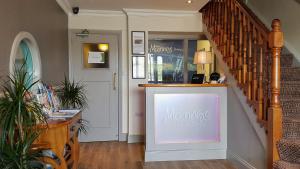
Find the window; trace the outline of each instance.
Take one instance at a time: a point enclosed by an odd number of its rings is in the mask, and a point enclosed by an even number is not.
[[[148,67],[149,77],[148,81],[150,82],[157,83],[183,83],[184,81],[183,75],[184,73],[183,67],[184,57],[183,40],[149,40],[149,44]]]
[[[188,77],[188,81],[190,84],[192,77],[192,75],[196,73],[197,73],[197,65],[196,65],[193,63],[194,59],[194,55],[196,50],[197,52],[197,40],[189,40],[188,43],[188,60],[187,65]]]
[[[39,49],[35,39],[34,38],[30,33],[26,32],[20,32],[16,37],[13,43],[12,49],[10,57],[10,74],[13,75],[15,69],[20,69],[23,65],[29,76],[28,76],[30,81],[33,82],[41,79],[41,63]]]
[[[183,37],[179,38],[169,38],[163,39],[155,38],[148,40],[148,83],[189,83],[193,74],[196,73],[197,69],[196,65],[193,64],[193,60],[194,54],[197,49],[197,38],[188,38]]]
[[[15,61],[15,68],[18,70],[22,68],[23,65],[28,74],[29,80],[32,84],[33,80],[33,66],[32,55],[28,45],[26,41],[24,40],[22,40],[19,45],[16,56]]]

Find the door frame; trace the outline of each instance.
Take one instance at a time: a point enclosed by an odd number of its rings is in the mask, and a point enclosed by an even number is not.
[[[122,106],[123,86],[124,82],[122,76],[123,73],[122,72],[123,66],[122,68],[123,63],[122,54],[122,47],[123,49],[122,42],[122,30],[118,31],[100,30],[87,30],[92,34],[100,34],[115,35],[117,36],[118,48],[118,77],[117,75],[118,81],[118,141],[127,141],[127,137],[122,132],[122,127],[123,123],[122,121],[123,117],[122,113],[123,108]],[[69,69],[68,78],[70,78],[73,76],[71,75],[72,69],[72,64],[71,66],[72,60],[72,38],[73,34],[79,33],[83,30],[81,29],[69,29],[68,32],[69,53],[68,57],[69,61],[68,63],[69,65]]]

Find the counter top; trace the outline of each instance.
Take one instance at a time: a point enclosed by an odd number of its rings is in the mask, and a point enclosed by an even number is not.
[[[229,85],[225,84],[140,84],[137,86],[142,87],[226,87]]]

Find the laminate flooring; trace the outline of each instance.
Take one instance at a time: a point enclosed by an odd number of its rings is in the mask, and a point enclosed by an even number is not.
[[[225,160],[213,160],[191,161],[182,161],[160,162],[144,162],[144,148],[143,144],[128,144],[125,142],[93,142],[89,143],[80,143],[80,152],[79,169],[236,169],[229,161]]]

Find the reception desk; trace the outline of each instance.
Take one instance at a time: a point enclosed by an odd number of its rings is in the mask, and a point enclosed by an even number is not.
[[[139,87],[144,87],[146,95],[146,130],[145,153],[145,161],[161,161],[184,160],[224,159],[226,159],[227,143],[227,86],[224,84],[140,84]]]

